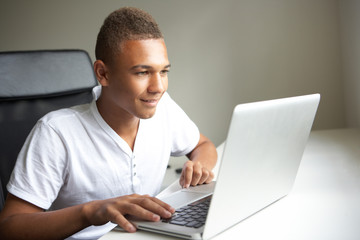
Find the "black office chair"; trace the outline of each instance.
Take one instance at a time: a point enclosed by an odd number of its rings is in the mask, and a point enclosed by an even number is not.
[[[0,127],[1,131],[0,136],[0,185],[0,211],[3,207],[4,201],[7,194],[6,185],[8,182],[19,152],[27,136],[38,119],[50,111],[71,106],[90,102],[92,99],[92,88],[98,84],[94,75],[90,57],[85,51],[79,50],[48,50],[45,51],[0,52]]]

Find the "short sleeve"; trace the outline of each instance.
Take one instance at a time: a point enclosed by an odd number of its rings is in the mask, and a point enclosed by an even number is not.
[[[48,125],[40,121],[35,126],[27,138],[20,152],[15,166],[9,182],[7,186],[8,191],[12,194],[43,209],[48,209],[56,198],[59,191],[64,181],[66,173],[66,153],[64,143],[56,132]]]
[[[187,154],[191,152],[195,148],[199,141],[200,137],[200,133],[198,128],[196,125],[181,108],[180,106],[175,103],[168,94],[164,96],[166,99],[166,103],[168,114],[170,130],[172,141],[171,156],[182,156]]]

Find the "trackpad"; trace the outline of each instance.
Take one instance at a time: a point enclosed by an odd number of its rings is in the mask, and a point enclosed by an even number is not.
[[[200,185],[186,189],[182,189],[171,194],[167,196],[160,198],[163,201],[167,203],[176,209],[186,205],[190,203],[210,195],[214,192],[213,191],[215,183],[213,182],[209,184]]]
[[[182,191],[178,191],[174,193],[161,199],[163,201],[167,203],[176,209],[177,209],[190,203],[200,199],[210,194],[202,193],[188,192]]]

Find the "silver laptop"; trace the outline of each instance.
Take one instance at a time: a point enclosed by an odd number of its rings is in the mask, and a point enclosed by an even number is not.
[[[171,219],[165,219],[159,222],[137,221],[132,222],[140,229],[188,239],[209,239],[240,222],[287,195],[290,191],[294,182],[297,172],[309,135],[320,99],[320,94],[302,96],[237,105],[234,109],[216,182],[180,190],[161,199],[177,209],[177,211]],[[198,209],[202,211],[207,209],[207,213],[201,213]],[[196,223],[199,218],[202,222]]]

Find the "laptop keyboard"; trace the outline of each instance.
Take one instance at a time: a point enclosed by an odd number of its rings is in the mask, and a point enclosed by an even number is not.
[[[167,219],[163,219],[162,221],[166,223],[172,224],[189,227],[196,228],[202,227],[205,223],[208,211],[212,196],[209,196],[202,199],[181,208],[177,209],[173,216],[171,218]]]

